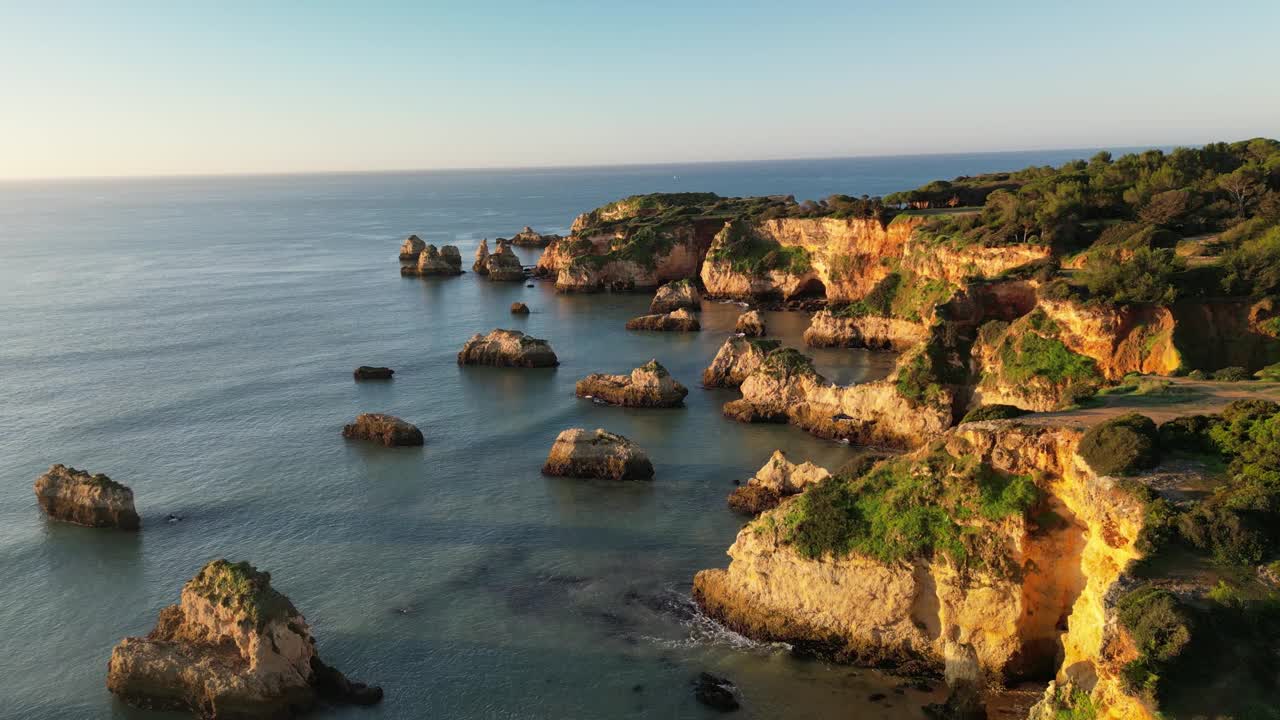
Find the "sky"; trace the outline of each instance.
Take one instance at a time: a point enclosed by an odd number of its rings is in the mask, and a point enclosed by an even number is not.
[[[80,2],[0,0],[0,178],[249,173],[587,165],[1099,147],[1166,146],[1280,135],[1280,2],[1273,0],[1050,2],[833,2],[504,1],[412,2]]]

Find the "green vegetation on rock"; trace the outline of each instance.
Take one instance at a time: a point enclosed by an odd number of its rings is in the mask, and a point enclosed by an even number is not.
[[[1129,475],[1138,471],[1154,467],[1159,461],[1158,435],[1156,425],[1150,418],[1136,413],[1130,413],[1100,423],[1090,428],[1081,439],[1078,450],[1079,454],[1095,472],[1101,475]]]
[[[801,247],[784,246],[774,240],[760,236],[742,222],[731,222],[723,228],[721,241],[707,254],[708,261],[726,261],[734,272],[755,276],[760,276],[772,272],[781,272],[793,275],[801,275],[811,270],[811,261],[808,251]]]
[[[967,413],[962,419],[961,423],[1011,419],[1026,415],[1028,411],[1012,405],[1002,404],[991,404],[977,407]]]
[[[286,619],[299,613],[287,598],[273,589],[270,583],[271,575],[267,572],[258,570],[247,562],[231,563],[224,559],[209,561],[187,585],[185,589],[207,599],[210,603],[229,609],[238,614],[243,615],[244,621],[261,630],[269,622]]]

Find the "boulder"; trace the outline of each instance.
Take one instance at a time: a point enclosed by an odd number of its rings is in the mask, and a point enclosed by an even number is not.
[[[487,265],[487,260],[489,255],[487,243],[487,240],[482,239],[475,253],[472,271],[485,276],[488,272]]]
[[[356,380],[382,380],[391,379],[394,374],[394,370],[390,368],[384,367],[360,366],[354,371],[353,375]]]
[[[522,302],[513,302],[510,307],[510,312],[513,314],[529,314],[530,310],[526,304]]]
[[[772,456],[748,483],[736,489],[728,498],[728,505],[734,510],[754,515],[777,506],[784,497],[800,493],[805,489],[830,477],[830,471],[807,461],[799,464],[790,462],[781,450],[775,450]]]
[[[403,242],[400,248],[399,259],[407,262],[417,260],[418,256],[425,248],[425,243],[416,235],[409,235]]]
[[[751,310],[740,315],[736,322],[735,328],[735,332],[747,337],[759,337],[766,335],[766,328],[762,317],[759,312],[755,310]]]
[[[542,234],[538,233],[528,226],[525,226],[522,231],[513,236],[510,240],[511,244],[518,246],[546,248],[553,241],[561,239],[561,236],[552,234]]]
[[[542,470],[545,475],[585,478],[596,478],[618,480],[650,480],[653,475],[653,466],[644,451],[624,437],[601,429],[590,431],[580,428],[563,430],[555,441]]]
[[[155,627],[146,637],[127,637],[114,647],[109,662],[107,688],[124,702],[144,709],[189,712],[201,718],[260,719],[292,717],[313,708],[320,699],[333,703],[377,704],[382,698],[382,689],[352,682],[319,659],[309,625],[288,598],[271,587],[270,575],[247,564],[216,560],[205,565],[182,589],[180,603],[162,609]]]
[[[590,397],[612,404],[633,407],[676,407],[681,405],[688,392],[687,388],[673,379],[665,368],[656,359],[635,369],[628,375],[592,374],[576,383],[576,394],[580,397]]]
[[[139,530],[140,519],[135,509],[132,490],[102,474],[93,474],[55,463],[47,472],[36,479],[34,489],[39,506],[52,519],[91,527]]]
[[[722,712],[729,712],[739,709],[740,705],[736,695],[737,688],[731,681],[703,671],[693,682],[695,698],[702,704]]]
[[[458,363],[464,365],[485,365],[507,367],[553,367],[559,364],[556,355],[547,341],[526,335],[522,332],[513,330],[496,329],[486,335],[476,334],[467,341],[458,355]]]
[[[703,373],[703,385],[707,387],[726,387],[731,388],[740,386],[744,380],[762,364],[768,353],[780,347],[780,343],[775,340],[756,340],[739,337],[730,337],[724,343],[711,363]]]
[[[365,413],[357,416],[355,422],[344,426],[342,434],[345,438],[364,440],[380,443],[388,447],[403,446],[420,446],[424,444],[424,436],[417,427],[397,417],[385,414]]]
[[[694,283],[688,279],[683,279],[664,284],[658,288],[650,305],[650,313],[667,313],[680,309],[696,311],[701,310],[701,297]]]
[[[700,331],[700,324],[696,316],[684,309],[679,309],[669,313],[644,315],[629,320],[626,324],[626,330],[673,331]]]
[[[462,273],[461,264],[461,258],[455,246],[445,246],[444,251],[438,250],[435,245],[429,243],[419,255],[416,266],[402,266],[400,274],[408,276],[434,276],[457,275]]]
[[[525,277],[524,270],[520,260],[508,243],[500,242],[494,252],[488,255],[485,261],[486,275],[491,281],[523,281]]]

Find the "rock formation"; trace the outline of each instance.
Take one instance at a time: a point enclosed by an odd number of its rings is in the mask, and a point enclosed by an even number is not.
[[[653,475],[653,467],[645,452],[625,437],[600,429],[592,431],[576,428],[562,431],[555,440],[542,471],[545,475],[584,478],[595,478],[617,480],[650,480]]]
[[[580,397],[589,397],[612,404],[633,407],[676,407],[681,405],[688,392],[687,388],[674,380],[666,369],[655,359],[640,367],[636,368],[628,375],[592,374],[576,383],[576,394]]]
[[[777,506],[782,498],[802,492],[807,486],[826,480],[831,475],[826,469],[808,462],[797,464],[790,462],[781,450],[775,450],[768,462],[744,485],[737,488],[728,498],[730,508],[745,513],[754,515]]]
[[[270,586],[270,575],[247,564],[216,560],[207,564],[182,590],[180,603],[163,609],[154,629],[146,636],[125,638],[113,649],[108,670],[107,688],[125,702],[145,709],[189,712],[200,717],[236,720],[292,717],[313,708],[319,701],[371,705],[382,700],[382,689],[352,682],[319,659],[308,623],[287,598]]]
[[[513,314],[529,314],[530,310],[526,304],[522,302],[513,302],[510,307],[510,312]]]
[[[360,366],[354,371],[353,375],[356,380],[380,380],[391,379],[394,374],[394,370],[390,368],[384,367]]]
[[[510,243],[516,246],[546,248],[551,242],[560,240],[562,236],[551,234],[542,234],[535,232],[530,226],[525,226],[522,230],[510,239]]]
[[[461,257],[456,246],[448,245],[438,250],[434,244],[427,244],[418,256],[416,265],[405,265],[401,267],[401,274],[405,276],[445,276],[462,274]]]
[[[745,379],[761,365],[768,354],[781,346],[777,340],[756,340],[743,337],[730,337],[725,341],[708,367],[704,370],[702,382],[705,387],[739,387]]]
[[[692,311],[697,311],[701,309],[701,297],[692,280],[684,279],[667,283],[658,288],[650,306],[650,313],[656,314],[667,313],[681,309]]]
[[[483,275],[487,275],[488,271],[487,265],[489,253],[486,239],[482,239],[476,250],[472,268],[475,273]]]
[[[458,355],[458,363],[464,365],[483,365],[530,368],[545,367],[553,367],[559,364],[556,355],[547,341],[526,335],[522,332],[513,330],[496,329],[487,335],[476,334],[467,341]]]
[[[735,326],[735,332],[746,337],[759,337],[766,335],[766,329],[764,321],[759,311],[755,310],[750,310],[740,315],[737,320]]]
[[[409,235],[403,242],[400,249],[399,258],[403,262],[416,261],[419,255],[425,248],[425,243],[416,235]]]
[[[51,519],[92,527],[139,530],[140,519],[135,509],[132,490],[102,474],[92,474],[56,463],[35,481],[34,488],[38,504]]]
[[[525,276],[521,262],[508,243],[500,242],[494,252],[487,255],[485,259],[485,274],[491,281],[523,281]]]
[[[626,324],[626,330],[671,331],[700,331],[700,323],[695,315],[684,309],[680,309],[669,313],[644,315],[629,320]]]
[[[345,438],[373,441],[388,447],[403,446],[420,446],[424,444],[424,436],[417,427],[395,416],[373,413],[365,413],[357,416],[355,422],[344,426],[342,434]]]
[[[902,351],[923,343],[928,337],[928,328],[921,323],[897,318],[878,316],[840,316],[828,310],[822,310],[814,315],[803,336],[806,344],[812,347],[863,347],[873,349],[889,349]]]

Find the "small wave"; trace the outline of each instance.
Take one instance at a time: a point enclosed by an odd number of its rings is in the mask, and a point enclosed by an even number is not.
[[[727,646],[735,650],[772,653],[777,652],[788,652],[792,649],[788,643],[755,641],[727,627],[704,613],[691,596],[669,588],[663,595],[664,610],[675,618],[680,625],[689,631],[686,637],[677,639],[640,635],[641,639],[667,649],[691,648],[709,645]]]

